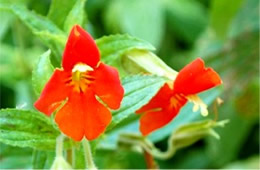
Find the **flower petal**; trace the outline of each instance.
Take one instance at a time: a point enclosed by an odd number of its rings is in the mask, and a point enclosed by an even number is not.
[[[67,86],[65,82],[69,77],[70,76],[69,73],[58,69],[55,69],[55,70],[52,76],[48,82],[47,83],[42,92],[40,97],[39,98],[34,104],[35,108],[44,113],[47,115],[51,115],[51,113],[60,105],[60,101],[61,102],[66,99],[66,98],[69,94],[71,90],[70,90],[69,86]]]
[[[160,111],[156,112],[147,112],[141,117],[140,122],[140,130],[142,134],[143,135],[145,136],[169,123],[174,117],[174,115],[168,112]]]
[[[100,103],[99,103],[95,97],[93,92],[87,92],[85,98],[85,120],[84,118],[85,124],[84,122],[85,135],[88,140],[92,140],[97,138],[98,137],[103,133],[110,122],[112,118],[111,112],[104,106]]]
[[[161,98],[164,100],[159,100],[160,98],[156,97],[159,104],[156,105],[155,100],[151,99],[153,100],[150,101],[155,102],[150,104],[148,109],[148,106],[147,109],[142,116],[140,120],[140,130],[143,135],[147,135],[156,130],[164,126],[170,122],[179,112],[182,107],[187,103],[187,99],[179,94],[172,94],[170,98],[168,100],[163,99],[162,96],[163,98],[163,93],[161,93]],[[155,110],[159,106],[157,105],[161,105],[161,109]],[[166,87],[164,87],[165,89],[166,91]]]
[[[63,133],[72,138],[76,141],[80,141],[84,136],[89,140],[95,139],[102,134],[107,126],[110,122],[112,117],[110,111],[104,106],[97,101],[95,97],[93,92],[89,89],[84,93],[73,92],[70,96],[68,102],[60,109],[56,115],[55,120]]]
[[[203,59],[198,58],[189,64],[184,67],[179,73],[176,78],[174,82],[174,92],[179,93],[181,93],[185,95],[190,95],[198,93],[214,87],[221,84],[222,82],[218,74],[211,68],[205,68]]]
[[[84,116],[85,112],[83,107],[85,103],[83,103],[84,96],[83,93],[73,92],[72,92],[69,98],[69,99],[63,107],[58,111],[56,115],[55,120],[58,125],[60,130],[66,135],[72,138],[76,141],[80,141],[83,138],[84,134],[84,125],[85,121]]]
[[[150,111],[154,109],[166,108],[168,107],[170,103],[170,99],[172,95],[172,91],[167,83],[166,82],[162,88],[161,86],[161,88],[154,97],[150,100],[148,104],[144,105],[144,106],[135,112],[138,114],[143,113],[149,111],[150,109]]]
[[[100,64],[96,70],[92,72],[92,76],[96,78],[95,79],[94,81],[90,86],[90,87],[100,99],[104,102],[112,109],[118,109],[120,106],[124,94],[124,90],[120,82],[119,76],[117,70],[114,68],[110,66],[100,63]]]
[[[78,63],[83,63],[88,65],[92,67],[95,67],[99,61],[100,60],[100,56],[98,48],[90,34],[89,34],[82,28],[78,25],[77,25],[72,28],[72,29],[69,36],[63,55],[62,65],[65,70],[72,70],[74,66]]]

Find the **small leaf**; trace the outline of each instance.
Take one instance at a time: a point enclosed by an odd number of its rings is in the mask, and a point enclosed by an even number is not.
[[[115,35],[105,36],[101,38],[96,40],[97,45],[101,53],[102,59],[105,63],[109,64],[114,62],[122,55],[126,52],[134,49],[153,50],[155,50],[155,48],[149,43],[143,40],[138,39],[134,37],[132,37],[128,35],[123,35],[117,34],[119,35]]]
[[[48,18],[54,22],[59,28],[63,29],[64,23],[66,19],[67,16],[71,10],[76,1],[77,0],[52,0],[51,3],[50,9],[48,13]]]
[[[30,11],[23,6],[19,5],[14,5],[10,4],[8,5],[4,4],[0,4],[0,9],[7,9],[14,13],[19,19],[21,19],[24,24],[26,24],[31,31],[42,40],[42,42],[50,48],[54,54],[55,58],[60,63],[62,54],[65,44],[67,37],[66,39],[66,34],[56,26],[56,25],[46,18],[38,15],[33,12]]]
[[[36,65],[33,70],[32,75],[32,83],[37,96],[39,96],[42,90],[47,82],[50,78],[54,70],[54,69],[50,61],[50,56],[51,52],[49,49],[48,51],[41,55]]]
[[[47,158],[47,153],[44,151],[42,151],[34,150],[32,158],[33,169],[44,169]]]
[[[0,169],[18,169],[22,167],[26,169],[32,168],[31,167],[31,161],[32,149],[28,148],[24,148],[14,147],[7,145],[4,144],[0,142],[0,152],[1,158],[0,165]]]
[[[258,33],[260,28],[259,21],[259,17],[260,1],[258,0],[243,0],[241,7],[238,11],[234,18],[234,19],[231,24],[229,32],[229,36],[232,37],[232,38],[243,34],[243,33],[247,35],[250,32],[256,32],[257,35]],[[242,0],[237,0],[240,1]],[[238,3],[240,2],[235,2]]]
[[[66,18],[65,22],[64,23],[64,30],[68,33],[69,33],[72,27],[76,24],[83,26],[84,23],[86,23],[86,14],[84,10],[85,5],[86,1],[87,0],[80,0],[76,1],[76,2]]]
[[[161,77],[155,76],[144,76],[138,75],[136,76],[132,76],[124,78],[122,82],[125,91],[125,95],[122,102],[121,106],[119,110],[113,112],[113,118],[111,123],[108,128],[108,130],[110,130],[116,126],[119,123],[126,119],[131,115],[134,115],[134,112],[148,102],[157,92],[160,88],[165,82],[165,79]]]
[[[213,0],[211,5],[212,5],[211,9],[212,8],[210,16],[211,23],[210,24],[211,28],[215,31],[217,37],[223,40],[224,39],[226,38],[229,28],[234,18],[241,7],[242,4],[244,0],[228,0],[230,1],[222,0]],[[223,12],[223,8],[225,8],[225,12]]]
[[[105,24],[110,31],[116,33],[118,32],[129,33],[129,34],[145,40],[151,43],[156,47],[159,47],[164,34],[165,29],[164,15],[164,11],[161,5],[161,1],[155,0],[133,0],[129,1],[119,0],[110,1],[109,7],[108,5],[105,15]]]
[[[0,32],[0,39],[1,41],[4,37],[4,36],[8,30],[11,25],[13,24],[14,16],[9,12],[2,10],[0,12],[1,19]]]
[[[35,111],[29,110],[7,109],[2,109],[0,112],[0,141],[8,145],[16,146],[21,147],[29,147],[42,150],[43,149],[55,149],[56,138],[59,133],[53,126],[50,119],[41,113]]]
[[[169,24],[169,28],[173,31],[175,36],[181,36],[177,38],[186,40],[187,42],[191,42],[195,41],[198,36],[202,33],[205,28],[207,24],[207,15],[206,10],[200,2],[193,0],[167,0],[161,2],[165,2],[164,5],[166,9],[166,11],[168,15]]]

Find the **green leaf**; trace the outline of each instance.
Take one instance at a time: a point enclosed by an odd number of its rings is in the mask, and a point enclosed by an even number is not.
[[[33,155],[32,161],[33,167],[33,169],[44,169],[47,158],[47,153],[44,151],[42,151],[34,150]]]
[[[206,27],[207,21],[206,9],[197,1],[195,0],[165,0],[164,3],[165,8],[168,15],[169,27],[173,32],[174,36],[177,36],[178,38],[186,40],[188,42],[192,42],[196,40],[196,39],[204,29]]]
[[[71,10],[73,6],[77,0],[52,0],[52,1],[49,12],[48,13],[48,18],[54,22],[59,28],[63,29],[64,23],[66,19],[67,16]]]
[[[74,147],[73,150],[75,153],[74,152],[75,156],[74,163],[74,167],[72,168],[79,169],[84,169],[86,164],[85,161],[84,150],[82,145],[78,146],[80,147]]]
[[[30,83],[27,81],[22,80],[16,83],[15,84],[15,88],[16,98],[15,102],[16,108],[31,109],[33,107],[32,102],[33,104],[32,99],[32,94],[31,87],[32,89],[31,83]]]
[[[238,86],[240,87],[233,87],[227,91],[229,91],[226,97],[230,96],[230,99],[225,102],[222,107],[220,107],[218,111],[219,113],[219,119],[228,119],[232,122],[224,129],[220,129],[216,132],[221,136],[221,140],[217,141],[210,139],[212,138],[207,138],[206,142],[207,144],[206,149],[207,157],[209,157],[210,164],[214,167],[222,167],[233,160],[237,159],[237,153],[241,152],[241,148],[244,147],[248,140],[248,134],[252,134],[252,140],[248,143],[253,144],[255,139],[256,146],[260,143],[256,139],[258,137],[254,135],[252,130],[254,127],[258,127],[258,122],[259,118],[253,117],[249,118],[250,114],[252,116],[255,114],[257,117],[259,114],[259,110],[254,110],[257,112],[250,112],[253,110],[248,110],[245,112],[241,112],[241,108],[237,108],[236,102],[243,92],[243,91],[249,90],[244,87]],[[258,96],[258,101],[254,101],[252,104],[258,105],[259,97],[259,91],[254,91],[254,95]],[[251,100],[247,97],[242,99],[245,101]],[[251,149],[255,146],[250,146],[246,145],[246,147]],[[254,134],[258,134],[257,130]],[[231,138],[236,140],[230,140]],[[256,81],[259,82],[259,80]]]
[[[133,0],[129,1],[115,0],[114,1],[110,1],[110,3],[105,14],[105,23],[108,29],[112,32],[116,33],[118,32],[129,33],[129,34],[145,40],[152,43],[154,46],[159,47],[161,43],[162,38],[164,34],[164,29],[165,24],[164,21],[164,12],[161,6],[161,1],[155,0]]]
[[[48,51],[41,55],[36,65],[33,70],[32,75],[32,83],[37,96],[39,96],[42,90],[47,82],[50,78],[54,70],[54,69],[51,63],[50,58],[51,51],[49,49]]]
[[[233,21],[231,26],[230,29],[229,36],[231,37],[235,37],[242,34],[243,33],[248,34],[248,32],[256,32],[258,33],[260,28],[259,21],[259,15],[260,1],[258,0],[244,0],[244,3],[243,3],[241,8]]]
[[[242,3],[244,0],[228,0],[230,1],[224,0],[213,0],[212,3],[212,9],[210,15],[210,24],[211,28],[215,31],[217,37],[223,40],[224,39],[226,38],[228,30],[234,17],[237,13],[238,11],[241,7]],[[225,12],[223,12],[223,9],[225,9]]]
[[[6,5],[0,4],[0,9],[6,9],[10,10],[20,19],[21,19],[24,24],[26,24],[29,29],[37,36],[41,39],[43,43],[51,49],[55,57],[56,61],[60,62],[62,54],[65,44],[67,38],[65,33],[56,26],[56,25],[46,18],[38,15],[35,13],[30,11],[23,6],[19,5]]]
[[[260,167],[259,162],[260,158],[259,155],[255,155],[253,156],[249,156],[251,157],[242,160],[238,160],[230,163],[227,165],[225,165],[223,169],[259,169]]]
[[[0,142],[0,154],[1,158],[0,165],[0,169],[18,169],[22,167],[23,168],[31,168],[31,161],[32,149],[28,148],[25,148],[13,147],[9,145],[6,145]]]
[[[1,83],[4,84],[9,87],[13,88],[17,87],[16,86],[17,81],[21,81],[23,79],[28,79],[28,76],[30,76],[30,73],[38,58],[37,56],[41,53],[43,53],[43,49],[37,46],[33,46],[32,48],[21,49],[7,43],[6,44],[0,43],[0,71]]]
[[[0,53],[0,71],[1,83],[6,84],[10,87],[14,86],[14,85],[18,78],[20,78],[23,76],[23,72],[21,67],[17,67],[18,62],[16,62],[17,60],[17,54],[15,50],[12,46],[1,43],[0,46],[1,46]],[[15,70],[17,71],[14,71]]]
[[[12,25],[14,18],[13,14],[12,14],[9,12],[2,10],[0,12],[1,19],[0,32],[0,39],[1,41],[4,37],[4,36],[8,30],[11,25]]]
[[[66,18],[65,22],[64,23],[64,30],[68,33],[69,33],[72,27],[76,24],[83,26],[84,23],[86,23],[86,14],[84,10],[85,5],[86,1],[87,0],[78,0],[73,7]]]
[[[143,40],[127,35],[123,35],[117,34],[119,35],[115,35],[105,36],[101,38],[96,40],[96,43],[101,53],[102,59],[104,62],[109,64],[113,62],[126,52],[134,49],[147,50],[155,50],[155,48],[149,43]]]
[[[165,79],[161,77],[155,76],[144,76],[138,75],[136,76],[132,76],[124,78],[122,82],[125,92],[125,93],[121,106],[119,110],[113,112],[113,118],[111,123],[107,129],[107,130],[111,130],[113,128],[119,123],[126,119],[131,115],[138,109],[148,102],[157,92],[160,88],[165,82]]]
[[[50,119],[41,113],[35,111],[29,110],[7,109],[2,109],[0,112],[0,141],[8,145],[16,146],[21,147],[29,147],[42,150],[45,149],[55,149],[56,138],[59,133],[53,126]]]

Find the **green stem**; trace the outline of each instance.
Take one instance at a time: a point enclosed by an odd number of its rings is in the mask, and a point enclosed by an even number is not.
[[[56,142],[56,156],[59,157],[57,156],[63,157],[63,143],[64,137],[65,136],[61,135],[57,137]]]
[[[87,139],[83,139],[82,142],[84,150],[85,159],[86,165],[87,168],[93,170],[97,170],[97,169],[93,160],[92,154],[91,152],[91,148],[88,140]]]
[[[75,148],[73,145],[72,150],[72,167],[75,167],[76,165],[76,154],[75,151],[76,153]]]
[[[175,154],[176,150],[176,148],[169,143],[168,146],[168,150],[164,152],[158,149],[148,140],[140,136],[138,136],[135,134],[122,134],[119,138],[119,142],[120,142],[128,144],[141,146],[145,151],[153,156],[158,159],[165,160],[170,158]]]

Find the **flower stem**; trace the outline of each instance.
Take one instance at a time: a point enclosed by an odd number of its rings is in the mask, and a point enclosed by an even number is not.
[[[147,168],[148,169],[159,169],[159,168],[152,155],[145,150],[144,151],[144,157],[146,162]]]
[[[75,151],[76,153],[75,148],[73,145],[72,150],[72,167],[75,167],[76,163],[76,154]]]
[[[57,137],[56,140],[56,156],[59,157],[57,156],[63,157],[63,143],[64,137],[65,136],[61,135]]]
[[[86,165],[87,168],[93,170],[97,170],[97,169],[93,160],[92,154],[91,152],[91,148],[88,140],[87,139],[83,139],[82,142],[84,150],[85,159]]]
[[[66,151],[67,155],[67,162],[70,164],[72,164],[72,153],[73,155],[72,150],[73,149],[69,149]]]

